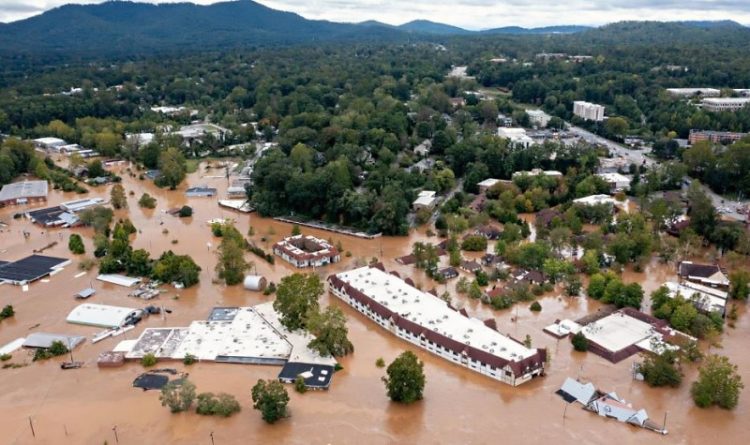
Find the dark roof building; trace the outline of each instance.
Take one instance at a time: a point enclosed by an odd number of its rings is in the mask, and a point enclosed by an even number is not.
[[[328,365],[293,362],[287,362],[283,367],[278,377],[281,382],[286,383],[294,383],[297,377],[303,377],[306,388],[313,389],[328,389],[330,385],[333,374],[335,370],[333,366]]]
[[[682,279],[710,286],[715,287],[728,287],[730,283],[727,277],[718,265],[712,264],[706,264],[694,263],[690,261],[683,261],[678,264],[678,274]]]

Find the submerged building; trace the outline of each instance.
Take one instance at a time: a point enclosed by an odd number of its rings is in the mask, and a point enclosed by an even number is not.
[[[528,349],[524,344],[497,331],[494,320],[483,321],[469,317],[464,310],[458,311],[433,294],[421,291],[408,282],[375,266],[367,266],[330,276],[328,282],[332,293],[394,335],[444,359],[514,387],[544,374],[546,357],[546,349]]]
[[[341,260],[341,255],[337,248],[326,241],[312,236],[295,235],[284,239],[276,243],[273,247],[273,253],[298,268],[313,267],[319,267],[338,262]]]

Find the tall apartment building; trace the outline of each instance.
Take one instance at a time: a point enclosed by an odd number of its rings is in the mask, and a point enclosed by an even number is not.
[[[740,110],[750,103],[750,97],[744,97],[742,98],[707,98],[702,100],[701,105],[704,110],[711,112],[732,111],[732,112]]]
[[[551,118],[551,116],[541,110],[533,110],[529,109],[531,110],[526,110],[526,114],[527,114],[529,118],[529,122],[534,126],[540,128],[545,128],[548,124]]]
[[[574,104],[573,111],[574,115],[578,116],[586,120],[599,121],[603,121],[605,108],[603,106],[591,103],[584,101],[575,101]]]

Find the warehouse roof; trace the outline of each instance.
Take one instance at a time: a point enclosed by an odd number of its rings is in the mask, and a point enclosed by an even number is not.
[[[0,202],[28,198],[46,197],[48,193],[48,184],[46,180],[37,180],[33,181],[23,181],[4,185],[0,191]]]

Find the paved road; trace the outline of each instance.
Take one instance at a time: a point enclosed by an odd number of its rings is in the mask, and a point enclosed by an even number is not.
[[[608,148],[614,157],[624,158],[630,163],[641,165],[651,166],[655,164],[654,160],[646,156],[652,149],[646,148],[636,150],[594,134],[582,128],[571,125],[569,125],[568,131],[572,134],[577,136],[589,143],[602,145]]]

